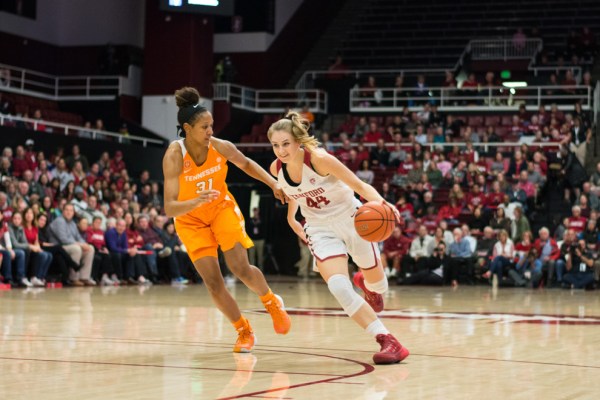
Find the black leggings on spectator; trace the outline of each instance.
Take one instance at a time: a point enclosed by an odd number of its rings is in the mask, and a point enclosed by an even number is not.
[[[450,258],[448,267],[449,271],[444,271],[447,284],[454,280],[459,281],[459,278],[461,275],[466,276],[469,283],[473,283],[474,272],[474,268],[473,266],[474,262],[474,258],[466,258],[454,257]]]
[[[416,272],[409,277],[408,277],[401,283],[407,285],[417,284],[424,285],[443,285],[443,278],[436,274],[428,270],[422,270]]]
[[[147,276],[147,270],[145,262],[144,262],[139,254],[132,257],[128,254],[120,253],[110,253],[113,268],[115,273],[119,279],[124,280],[131,278],[136,279],[140,276]]]
[[[62,246],[58,245],[52,246],[42,246],[42,250],[49,252],[53,255],[53,259],[50,270],[60,275],[60,281],[65,282],[69,281],[69,269],[79,269],[79,267],[67,253]]]
[[[113,264],[111,258],[110,254],[100,252],[97,250],[95,251],[92,269],[92,277],[98,282],[103,275],[106,274],[110,277],[114,272]]]

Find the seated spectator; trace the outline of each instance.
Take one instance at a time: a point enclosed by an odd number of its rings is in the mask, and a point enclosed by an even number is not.
[[[527,169],[527,165],[526,161],[523,156],[523,154],[520,150],[516,150],[514,154],[510,161],[509,166],[507,173],[508,177],[512,177],[513,179],[517,179],[521,171]]]
[[[389,158],[388,160],[389,166],[395,167],[399,167],[401,163],[405,161],[407,155],[406,151],[403,150],[400,143],[396,143],[393,151],[389,153]],[[600,178],[598,182],[600,185]]]
[[[416,184],[420,182],[424,173],[423,165],[422,161],[417,159],[414,163],[414,168],[408,171],[407,176],[407,181],[411,184]]]
[[[473,214],[470,220],[469,225],[473,234],[478,235],[482,233],[484,229],[488,224],[489,221],[487,217],[483,216],[482,207],[478,207],[474,209]]]
[[[462,240],[465,241],[469,244],[471,251],[471,253],[475,253],[477,246],[477,239],[473,236],[472,235],[472,231],[469,225],[465,224],[461,225],[462,236]]]
[[[390,186],[388,182],[383,182],[382,187],[382,189],[380,193],[383,198],[388,202],[392,204],[395,204],[397,199],[396,198],[396,192],[390,188]]]
[[[35,228],[37,228],[37,236],[42,249],[43,250],[52,254],[53,258],[53,263],[50,267],[50,272],[53,274],[58,274],[60,283],[61,281],[64,286],[71,286],[71,283],[69,279],[70,273],[70,269],[75,269],[79,267],[61,245],[56,244],[51,242],[47,214],[41,212],[36,219],[36,226],[31,223],[29,213],[25,212],[24,217],[25,222],[24,226],[27,237],[33,236],[35,233]]]
[[[414,213],[414,208],[412,204],[407,202],[406,200],[406,196],[405,194],[401,194],[398,199],[398,200],[395,205],[403,219],[409,221],[413,219]]]
[[[514,269],[509,270],[509,275],[513,280],[515,285],[520,287],[528,285],[530,287],[537,287],[541,281],[542,275],[542,263],[539,258],[539,254],[534,246],[527,253],[516,262]]]
[[[507,191],[510,203],[518,203],[519,206],[525,210],[527,209],[527,193],[521,188],[520,181],[516,180],[512,182],[511,189]]]
[[[390,153],[386,148],[384,138],[379,138],[376,145],[371,151],[370,154],[370,162],[373,167],[386,167],[389,162]]]
[[[468,211],[474,212],[478,208],[486,207],[487,198],[486,194],[481,192],[479,185],[476,183],[472,186],[471,190],[466,197],[466,207],[470,210]]]
[[[472,257],[473,253],[469,241],[464,240],[461,228],[455,228],[453,232],[454,238],[454,242],[449,247],[449,273],[446,277],[446,280],[450,282],[453,287],[458,286],[459,275],[466,274],[470,281],[473,276],[473,261]]]
[[[362,140],[365,143],[376,143],[379,139],[383,138],[383,135],[380,130],[376,122],[370,122],[369,125],[369,129],[365,134]]]
[[[515,252],[513,242],[509,239],[507,230],[501,230],[498,234],[498,241],[494,246],[490,268],[482,277],[488,279],[492,278],[492,283],[493,287],[497,287],[503,276],[504,270],[513,263]]]
[[[417,236],[411,243],[408,255],[403,258],[401,262],[401,272],[406,275],[406,277],[415,272],[422,269],[426,264],[427,258],[431,256],[430,249],[430,242],[434,239],[427,234],[427,228],[423,225],[419,225],[417,232]]]
[[[100,280],[101,285],[106,286],[113,286],[119,284],[119,280],[115,272],[108,249],[106,245],[105,237],[105,233],[102,227],[102,219],[99,217],[94,217],[91,226],[85,232],[87,242],[95,248],[93,267],[93,274],[95,278]]]
[[[439,169],[435,160],[433,160],[429,165],[425,172],[427,177],[428,182],[430,183],[433,189],[438,189],[441,185],[443,181],[443,177],[442,173]]]
[[[0,213],[0,250],[1,272],[4,279],[4,282],[16,287],[31,287],[33,286],[26,276],[25,264],[26,258],[26,254],[24,250],[19,248],[14,248],[10,237],[9,228],[4,219],[6,214],[1,212]],[[13,280],[13,267],[15,275],[14,276],[15,280]]]
[[[369,129],[369,125],[367,123],[367,118],[365,117],[360,117],[358,122],[355,126],[354,131],[352,138],[355,142],[363,141],[364,136],[365,136]]]
[[[350,152],[352,149],[351,143],[349,139],[345,139],[342,143],[342,146],[338,147],[336,151],[334,153],[335,157],[339,159],[340,161],[346,165],[348,165],[348,161],[350,160]],[[142,187],[139,184],[138,187]]]
[[[560,258],[560,250],[555,240],[550,237],[550,232],[546,227],[542,227],[539,231],[539,238],[532,244],[539,256],[539,260],[541,265],[542,271],[547,271],[547,281],[548,285],[551,285],[556,269],[555,262]]]
[[[537,192],[537,188],[536,187],[529,179],[529,175],[527,171],[528,170],[524,170],[520,172],[518,183],[517,185],[519,189],[523,190],[528,198],[532,198],[536,196]]]
[[[564,283],[563,287],[581,289],[592,287],[594,280],[594,271],[593,273],[594,259],[586,247],[584,240],[579,240],[569,247],[569,251],[566,257],[566,273],[564,276]]]
[[[418,125],[416,128],[415,139],[414,137],[415,142],[424,145],[427,143],[428,139],[427,140],[427,135],[424,129],[423,125]]]
[[[423,266],[423,268],[415,272],[406,278],[402,283],[408,285],[416,284],[425,285],[442,285],[444,282],[444,271],[449,270],[449,258],[447,254],[446,244],[441,240],[434,249],[431,256],[427,258]]]
[[[156,276],[158,276],[158,269],[157,258],[161,258],[165,259],[168,266],[168,275],[172,283],[182,283],[182,278],[180,270],[174,254],[170,248],[165,246],[157,232],[149,226],[149,217],[143,214],[138,217],[137,226],[138,231],[142,237],[144,242],[143,249],[155,252],[149,256],[150,270]]]
[[[388,278],[394,278],[400,274],[400,262],[408,253],[411,243],[411,239],[404,235],[400,226],[396,226],[393,231],[392,235],[384,241],[382,254],[381,257],[385,273]]]
[[[476,258],[476,265],[479,269],[479,271],[485,269],[490,261],[493,251],[493,249],[497,241],[495,231],[489,226],[483,227],[483,236],[477,241],[477,245],[474,254]],[[481,274],[476,273],[477,277]]]
[[[147,273],[145,264],[138,252],[137,246],[128,246],[129,239],[126,230],[127,226],[125,220],[121,218],[117,220],[115,226],[107,229],[105,236],[106,246],[109,251],[112,263],[115,269],[115,275],[113,281],[118,280],[122,283],[136,283],[143,285],[150,283],[144,278]]]
[[[577,234],[582,233],[585,228],[587,220],[585,217],[581,216],[581,208],[578,206],[572,206],[572,216],[568,218],[568,224],[567,228],[573,230]]]
[[[597,195],[592,189],[592,184],[589,182],[585,182],[582,187],[582,192],[580,196],[581,198],[581,195],[585,195],[587,198],[589,206],[591,210],[600,211],[600,201]],[[579,199],[576,201],[576,205],[578,205]]]
[[[71,269],[70,274],[71,284],[75,286],[95,286],[96,282],[91,278],[92,266],[94,255],[94,248],[87,244],[79,232],[74,220],[75,211],[73,204],[66,204],[62,211],[62,215],[53,220],[50,226],[50,238],[52,243],[61,245],[75,263],[80,268],[79,270]]]
[[[43,119],[42,118],[42,114],[40,109],[36,109],[33,114],[33,118],[35,121],[34,125],[34,129],[37,131],[41,131],[43,132],[47,130],[46,126]]]
[[[600,232],[598,228],[596,219],[588,219],[585,230],[578,234],[577,237],[580,240],[584,240],[586,243],[586,249],[593,255],[597,258],[598,252],[598,243],[600,240]]]
[[[14,212],[11,218],[11,223],[9,226],[10,241],[15,249],[20,249],[24,251],[31,267],[28,269],[32,271],[32,276],[30,280],[31,285],[37,287],[45,287],[47,274],[52,260],[52,254],[43,250],[37,243],[30,244],[23,227],[23,215],[19,212]],[[31,208],[25,210],[31,213],[31,218],[33,218],[33,212]],[[23,280],[22,283],[28,286]]]
[[[370,168],[370,164],[368,160],[363,160],[361,164],[361,168],[356,172],[356,176],[362,181],[366,183],[371,185],[373,183],[374,179],[374,173]]]
[[[458,205],[455,198],[451,197],[448,204],[446,204],[440,207],[438,215],[438,223],[442,221],[446,221],[447,223],[454,224],[458,223],[458,218],[461,212],[462,208],[460,205]]]
[[[486,206],[491,210],[496,210],[500,204],[504,203],[505,197],[505,193],[502,192],[499,181],[494,181],[491,188],[491,192],[487,194],[486,199]]]

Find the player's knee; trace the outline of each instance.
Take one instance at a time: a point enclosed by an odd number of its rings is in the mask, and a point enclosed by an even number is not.
[[[369,291],[381,294],[386,292],[388,288],[388,282],[387,278],[384,277],[383,279],[377,282],[372,283],[365,280],[364,282],[366,287]]]
[[[361,308],[364,303],[365,305],[364,299],[355,292],[348,277],[340,274],[337,274],[330,277],[327,283],[330,291],[338,301],[346,313],[350,316],[354,315]]]
[[[223,290],[227,290],[225,288],[224,282],[222,278],[203,278],[203,282],[209,292],[214,293],[218,293]]]

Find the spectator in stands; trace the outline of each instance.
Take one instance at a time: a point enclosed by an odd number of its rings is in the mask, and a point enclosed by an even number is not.
[[[370,168],[370,164],[369,160],[362,160],[360,169],[356,172],[356,176],[361,180],[369,184],[372,184],[374,180],[374,173]]]
[[[388,165],[394,167],[399,167],[401,163],[405,161],[406,157],[407,154],[405,150],[403,150],[400,143],[396,143],[393,151],[389,153]],[[599,187],[600,189],[600,172],[599,173],[599,180],[598,178]],[[599,169],[600,171],[600,166],[599,165]]]
[[[119,280],[116,275],[112,262],[111,256],[106,245],[105,237],[105,233],[102,227],[102,218],[98,217],[94,217],[91,226],[85,232],[87,242],[95,248],[94,256],[93,269],[94,270],[95,278],[99,278],[101,285],[106,286],[119,285]],[[111,277],[116,278],[114,281]]]
[[[497,241],[496,234],[493,229],[489,226],[485,226],[482,230],[482,237],[477,241],[476,248],[474,254],[476,261],[476,266],[480,269],[478,270],[483,270],[488,264],[492,255],[493,250],[494,246]],[[475,274],[478,276],[481,274]]]
[[[414,168],[408,171],[407,175],[407,179],[409,183],[409,184],[413,184],[415,185],[420,182],[421,182],[422,176],[424,174],[423,165],[422,161],[417,159],[414,164]]]
[[[72,148],[72,154],[66,157],[65,161],[68,167],[68,168],[72,169],[76,161],[80,162],[83,169],[86,173],[89,169],[89,163],[87,157],[81,153],[79,146],[75,143]]]
[[[393,278],[399,275],[400,271],[401,261],[408,253],[411,243],[411,239],[404,235],[400,226],[396,226],[393,231],[390,237],[384,241],[382,254],[381,257],[385,273],[388,278]]]
[[[367,123],[367,118],[363,116],[364,117],[360,117],[358,122],[355,126],[354,128],[354,132],[352,137],[354,141],[362,141],[365,135],[369,129],[369,125]]]
[[[462,232],[462,240],[466,241],[469,245],[472,253],[475,253],[477,246],[477,240],[472,234],[472,230],[468,224],[462,224],[460,228]]]
[[[105,234],[106,247],[108,248],[112,263],[115,269],[115,276],[111,277],[113,281],[120,281],[120,283],[136,283],[145,284],[146,282],[144,275],[146,271],[145,265],[137,251],[137,247],[128,247],[128,240],[126,232],[126,224],[124,219],[118,219],[114,227],[108,228]]]
[[[594,273],[593,271],[594,259],[590,252],[586,249],[585,240],[574,241],[574,242],[569,248],[565,261],[566,273],[564,276],[563,281],[566,285],[567,288],[583,289],[586,288],[591,287],[594,281]]]
[[[5,283],[11,284],[11,286],[31,287],[32,286],[31,282],[27,279],[25,266],[26,254],[24,249],[14,248],[10,236],[8,224],[4,221],[6,214],[1,212],[0,213],[0,250],[1,272]],[[13,267],[15,275],[16,280],[13,280]]]
[[[383,138],[383,136],[378,126],[377,122],[370,122],[368,131],[365,134],[363,138],[363,142],[366,143],[376,143],[379,139]]]
[[[473,97],[475,92],[478,90],[479,84],[476,79],[475,73],[469,73],[467,78],[462,84],[461,89],[464,97],[469,97],[466,103],[474,103],[477,101]]]
[[[445,78],[443,83],[442,86],[446,88],[455,88],[457,87],[457,83],[453,72],[449,70],[445,70]]]
[[[66,161],[61,158],[56,161],[56,167],[54,171],[54,177],[58,179],[60,183],[59,189],[61,192],[65,190],[66,187],[69,182],[74,181],[74,177],[71,172],[67,168]]]
[[[485,279],[489,279],[492,278],[492,283],[494,287],[498,287],[498,282],[502,280],[503,274],[505,269],[512,264],[515,254],[514,244],[509,238],[507,230],[501,230],[498,234],[498,240],[494,246],[492,255],[492,259],[489,270],[481,276]]]
[[[542,275],[542,263],[539,258],[539,254],[535,247],[531,247],[524,256],[519,259],[515,264],[515,268],[509,270],[509,276],[513,279],[515,286],[523,286],[527,285],[530,287],[537,287],[541,281]]]
[[[509,204],[515,204],[521,207],[525,212],[527,209],[527,193],[522,189],[518,180],[514,180],[511,186],[511,189],[507,192]],[[509,213],[507,209],[507,215]]]
[[[539,231],[539,237],[533,242],[533,248],[535,248],[538,255],[540,264],[543,271],[547,271],[547,280],[548,284],[551,284],[556,270],[555,262],[560,258],[560,250],[556,241],[550,237],[550,232],[547,227],[542,227]]]
[[[524,232],[530,232],[531,230],[529,222],[527,218],[523,213],[523,209],[517,206],[514,210],[514,218],[511,225],[511,236],[514,242],[518,242],[522,240]]]
[[[587,146],[591,141],[591,130],[586,131],[586,127],[582,125],[581,119],[577,117],[573,119],[573,125],[570,131],[570,141],[569,145],[571,152],[573,152],[577,158],[581,165],[585,165],[586,154]]]
[[[391,204],[395,204],[397,199],[396,198],[396,191],[390,188],[390,184],[387,181],[382,183],[382,188],[380,193],[383,198],[388,202]]]
[[[526,36],[522,29],[523,28],[517,28],[517,29],[513,36],[512,41],[513,46],[517,51],[521,51],[525,50],[527,37]]]
[[[561,146],[562,169],[561,173],[563,173],[566,179],[565,198],[568,202],[573,195],[576,199],[579,196],[581,188],[584,182],[588,180],[586,171],[574,153],[569,150],[566,146]]]
[[[427,258],[422,268],[409,276],[401,283],[409,285],[415,284],[428,285],[442,285],[444,282],[444,272],[449,270],[449,258],[447,254],[446,242],[440,241],[434,248],[431,256]]]
[[[489,221],[483,214],[482,207],[480,206],[475,208],[474,208],[472,217],[469,222],[469,226],[473,234],[481,234],[487,225]]]
[[[580,206],[572,206],[572,216],[568,218],[568,224],[567,228],[574,231],[577,234],[582,233],[585,228],[587,222],[586,218],[581,215],[581,210]]]
[[[417,230],[417,237],[412,240],[408,255],[403,258],[401,263],[403,273],[409,273],[414,272],[416,266],[416,270],[420,270],[425,264],[427,258],[431,256],[430,248],[431,248],[430,242],[434,239],[429,235],[428,235],[426,226],[420,225]]]
[[[92,266],[94,255],[94,248],[87,244],[79,232],[74,220],[75,210],[73,204],[66,204],[62,211],[62,215],[53,220],[50,226],[50,236],[51,242],[62,246],[72,259],[80,268],[79,270],[70,270],[70,277],[71,283],[75,286],[95,286],[96,282],[91,278]]]
[[[460,227],[453,230],[454,242],[449,247],[449,270],[446,279],[454,287],[458,286],[458,280],[461,273],[465,273],[469,277],[473,277],[473,261],[472,257],[473,253],[471,246],[467,240],[464,240],[463,233]]]
[[[82,138],[91,139],[93,138],[92,126],[90,121],[86,121],[83,126],[83,129],[80,129],[77,133],[78,137]]]
[[[427,135],[425,132],[423,125],[418,125],[416,128],[416,133],[414,138],[415,142],[419,144],[424,145],[427,143]]]
[[[419,98],[418,101],[420,103],[427,101],[426,97],[429,97],[429,88],[427,84],[426,85],[425,75],[420,74],[422,75],[418,75],[416,88],[414,92],[414,97]]]
[[[384,167],[388,166],[390,154],[385,145],[385,142],[383,138],[379,138],[376,145],[371,151],[370,154],[370,162],[373,167]]]
[[[508,176],[517,179],[521,171],[527,169],[527,165],[526,161],[523,156],[522,150],[516,150],[513,156],[510,161],[507,173]]]
[[[5,68],[0,68],[0,86],[8,87],[11,86],[11,73],[9,69]]]
[[[34,121],[35,119],[34,129],[37,131],[42,131],[42,132],[46,131],[46,126],[43,119],[41,110],[39,109],[35,109],[33,116]]]
[[[433,189],[438,189],[441,185],[443,181],[443,177],[442,173],[438,167],[438,163],[436,161],[432,161],[426,171],[427,180],[431,185]]]
[[[592,185],[589,181],[583,183],[582,188],[582,192],[577,200],[575,204],[580,206],[580,201],[582,194],[588,199],[588,203],[591,210],[600,211],[600,201],[596,193],[592,192]]]
[[[113,158],[110,163],[110,167],[111,175],[118,175],[120,176],[122,172],[126,167],[125,163],[123,159],[123,154],[121,150],[117,150]]]
[[[45,213],[41,213],[35,217],[32,209],[27,209],[24,214],[24,221],[23,225],[26,237],[29,243],[40,247],[42,251],[50,254],[53,262],[50,266],[55,265],[61,282],[66,285],[70,285],[69,279],[69,266],[76,267],[75,263],[61,246],[51,243],[48,235],[47,226],[48,217]]]
[[[11,223],[8,228],[11,243],[14,249],[21,249],[25,254],[31,267],[25,270],[32,270],[32,279],[29,281],[32,286],[41,287],[45,287],[45,281],[48,270],[52,261],[52,254],[41,249],[39,244],[30,244],[23,228],[23,215],[19,212],[13,212],[11,219]],[[25,276],[21,282],[28,287]],[[28,210],[32,213],[30,207]]]
[[[588,56],[594,55],[597,51],[597,44],[595,36],[591,31],[588,26],[583,26],[581,34],[579,38],[580,42],[581,50],[583,54]]]
[[[172,283],[183,283],[183,279],[179,270],[179,266],[171,249],[165,246],[157,232],[149,226],[149,217],[143,214],[138,217],[137,224],[137,229],[141,236],[144,242],[142,249],[154,252],[148,258],[150,272],[157,278],[159,276],[158,269],[157,259],[160,258],[166,259],[170,278]]]

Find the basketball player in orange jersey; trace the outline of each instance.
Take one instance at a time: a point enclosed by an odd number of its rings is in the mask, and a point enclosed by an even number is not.
[[[213,119],[211,113],[199,104],[199,93],[195,88],[185,87],[175,92],[176,101],[178,108],[179,135],[184,138],[170,144],[163,159],[165,212],[170,217],[175,217],[176,230],[197,270],[201,276],[215,304],[231,322],[239,334],[233,352],[250,352],[254,346],[255,335],[247,319],[241,315],[238,305],[225,287],[217,256],[217,249],[219,245],[231,272],[258,295],[272,318],[275,331],[280,334],[287,334],[291,325],[290,318],[284,309],[282,299],[271,291],[261,271],[249,263],[246,250],[253,245],[244,228],[244,219],[234,198],[229,192],[225,181],[227,173],[227,161],[231,162],[250,176],[265,183],[272,188],[276,198],[285,203],[285,197],[276,180],[255,162],[247,158],[230,142],[213,137]]]
[[[376,364],[388,364],[400,362],[410,354],[385,327],[375,314],[383,309],[383,299],[381,295],[387,290],[388,283],[382,266],[378,247],[360,237],[354,227],[353,215],[361,204],[354,196],[355,191],[368,201],[385,202],[381,195],[371,186],[361,181],[335,157],[318,148],[319,142],[308,133],[309,124],[298,113],[290,112],[286,117],[272,124],[268,131],[268,136],[277,159],[271,164],[270,172],[275,176],[288,198],[288,222],[297,235],[307,243],[316,260],[317,266],[330,291],[350,317],[377,340],[382,349],[372,357]],[[355,292],[348,276],[348,253],[361,269],[354,277],[354,283],[366,294],[364,299]],[[294,218],[299,207],[306,222],[304,227]],[[388,204],[394,211],[399,219],[397,208]]]

